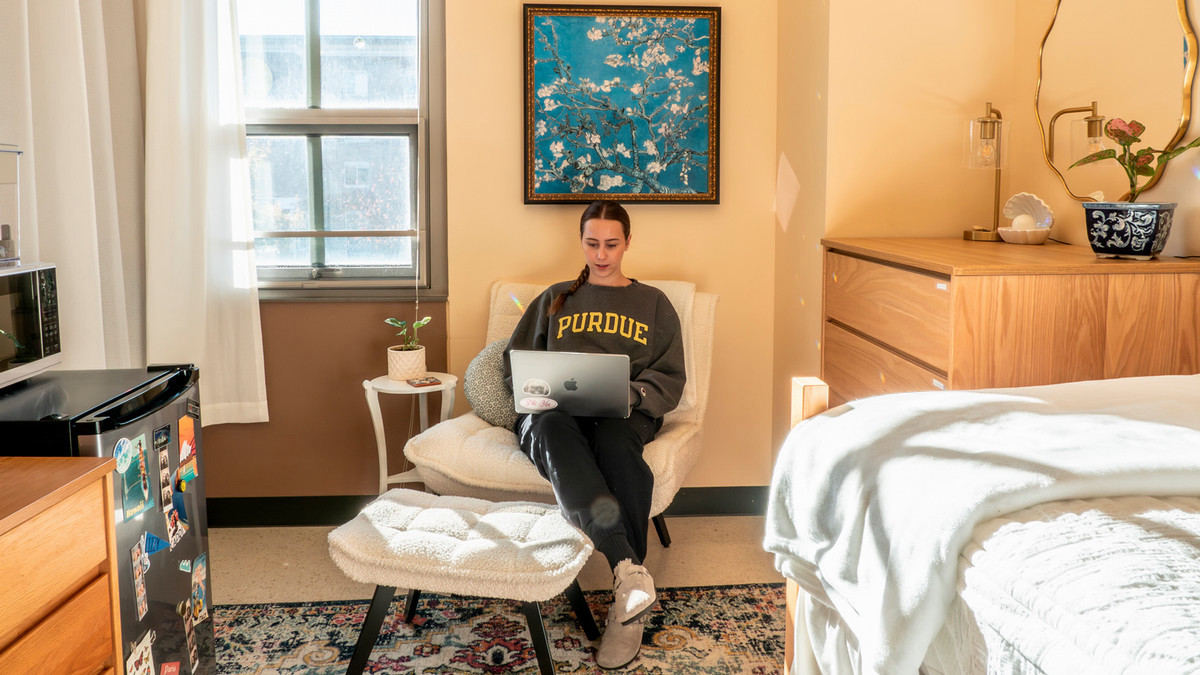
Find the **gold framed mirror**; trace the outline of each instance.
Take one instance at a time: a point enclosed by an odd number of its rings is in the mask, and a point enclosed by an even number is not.
[[[1095,107],[1101,117],[1135,119],[1146,125],[1143,141],[1154,149],[1171,150],[1183,139],[1190,122],[1193,80],[1197,64],[1197,41],[1187,13],[1187,0],[1055,0],[1053,12],[1039,48],[1034,107],[1042,142],[1043,158],[1071,197],[1080,201],[1093,201],[1086,193],[1101,189],[1110,200],[1120,194],[1128,195],[1122,173],[1107,161],[1073,169],[1068,180],[1067,169],[1078,157],[1071,152],[1071,137],[1084,135],[1082,121]],[[1139,26],[1128,34],[1131,45],[1113,45],[1112,31],[1095,26],[1112,23]],[[1167,167],[1161,165],[1144,189],[1157,185]]]

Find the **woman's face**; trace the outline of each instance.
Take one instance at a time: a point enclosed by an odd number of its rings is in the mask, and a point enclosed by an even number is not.
[[[628,250],[629,240],[625,238],[622,224],[619,221],[593,218],[585,222],[581,241],[589,271],[588,283],[604,286],[622,286],[627,284],[628,280],[620,270],[624,253]]]

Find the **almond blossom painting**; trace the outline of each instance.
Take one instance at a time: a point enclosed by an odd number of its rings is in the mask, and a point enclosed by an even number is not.
[[[567,6],[526,4],[525,9],[525,203],[584,202],[603,197],[627,201],[718,203],[719,26],[720,7]]]

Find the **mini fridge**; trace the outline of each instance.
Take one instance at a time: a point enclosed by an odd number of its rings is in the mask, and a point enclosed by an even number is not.
[[[49,371],[0,390],[0,456],[103,456],[117,458],[114,495],[123,657],[127,675],[174,673],[181,675],[215,672],[203,465],[197,368],[187,365],[142,369]]]

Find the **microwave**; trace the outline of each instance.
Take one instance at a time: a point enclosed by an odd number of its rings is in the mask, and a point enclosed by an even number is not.
[[[56,267],[50,264],[29,264],[0,269],[0,388],[19,382],[61,363],[62,358],[60,341],[56,275]]]

